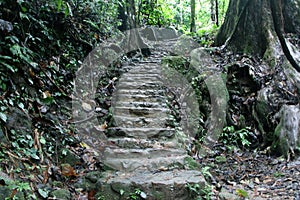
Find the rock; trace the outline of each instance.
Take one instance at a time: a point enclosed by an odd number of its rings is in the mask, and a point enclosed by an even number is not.
[[[279,151],[282,155],[288,156],[290,152],[291,153],[293,154],[298,151],[299,151],[300,145],[300,109],[299,105],[283,105],[281,109],[278,114],[276,115],[280,117],[280,121],[275,130],[275,135],[280,139],[274,143],[273,146],[276,146]]]
[[[143,37],[151,41],[156,41],[157,39],[157,37],[155,31],[153,27],[147,27],[141,30],[141,32],[142,37]]]
[[[79,179],[79,181],[74,184],[75,188],[81,188],[85,190],[86,191],[94,190],[98,188],[101,183],[98,181],[103,177],[103,173],[98,171],[93,171],[88,173],[83,177]]]
[[[79,163],[81,163],[81,158],[79,156],[67,149],[62,149],[64,150],[61,150],[59,155],[62,155],[62,156],[59,157],[60,164],[61,163],[65,163],[69,164],[73,166]],[[65,155],[63,155],[62,154],[63,151],[65,151]]]
[[[140,31],[142,36],[147,39],[151,41],[161,41],[170,39],[174,39],[178,38],[178,36],[177,31],[173,28],[164,28],[150,27],[146,27]]]
[[[72,195],[71,194],[68,190],[62,189],[57,189],[59,190],[52,191],[50,194],[50,196],[56,199],[63,200],[70,200],[72,199]]]
[[[173,28],[161,28],[157,30],[159,31],[158,32],[162,39],[173,39],[178,38],[178,36],[176,30]]]
[[[7,33],[12,31],[13,29],[13,27],[12,23],[4,20],[0,19],[0,31]]]
[[[103,183],[100,190],[101,195],[107,199],[115,200],[116,199],[127,199],[130,194],[134,193],[137,189],[141,191],[146,194],[148,200],[166,199],[175,200],[187,200],[191,199],[191,193],[187,187],[187,183],[192,184],[199,184],[200,190],[204,188],[206,183],[200,172],[195,170],[175,170],[173,171],[164,171],[153,173],[145,171],[146,172],[138,172],[122,174],[114,176]]]
[[[7,120],[6,126],[8,129],[9,130],[14,130],[17,134],[24,135],[28,134],[28,132],[30,132],[32,128],[32,120],[30,116],[25,112],[18,108],[10,108],[8,112],[8,116],[9,116]]]
[[[261,123],[266,125],[268,121],[268,113],[271,113],[273,110],[271,106],[270,107],[269,96],[272,91],[272,88],[268,87],[267,87],[258,91],[256,106],[255,110],[256,110],[257,113]]]
[[[222,189],[220,192],[219,196],[220,200],[233,200],[240,199],[238,196],[230,192],[223,188]]]

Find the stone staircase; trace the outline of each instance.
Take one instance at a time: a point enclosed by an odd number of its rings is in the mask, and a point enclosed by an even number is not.
[[[178,131],[177,127],[170,125],[174,118],[168,105],[168,99],[163,82],[160,63],[163,52],[156,47],[156,51],[152,51],[151,57],[133,66],[120,78],[113,96],[112,107],[113,116],[116,126],[108,128],[107,135],[109,142],[114,145],[106,148],[103,153],[104,158],[103,163],[108,168],[101,182],[101,189],[104,199],[130,199],[129,196],[134,195],[139,199],[147,199],[154,200],[163,199],[169,200],[194,199],[186,184],[192,185],[196,184],[201,187],[205,187],[205,181],[193,159],[187,154],[185,140],[189,140]]]

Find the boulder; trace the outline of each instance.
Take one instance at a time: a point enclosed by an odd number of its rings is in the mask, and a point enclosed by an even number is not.
[[[276,115],[276,116],[280,118],[280,121],[275,130],[275,136],[278,137],[278,141],[275,141],[273,145],[279,152],[279,153],[289,158],[290,154],[294,155],[295,153],[299,152],[300,148],[300,106],[299,104],[297,105],[283,105],[281,109]]]

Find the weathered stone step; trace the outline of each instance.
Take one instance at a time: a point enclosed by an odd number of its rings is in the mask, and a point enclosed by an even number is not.
[[[131,90],[125,89],[120,89],[118,88],[115,93],[118,94],[127,94],[134,95],[138,94],[143,95],[161,95],[163,96],[165,92],[165,90],[159,89],[161,90],[151,89],[129,89]]]
[[[171,139],[165,140],[161,140],[157,141],[157,140],[146,139],[142,139],[130,138],[122,137],[120,138],[108,138],[108,141],[112,144],[117,146],[121,148],[136,149],[155,148],[176,148],[180,147],[181,143],[180,145],[176,139],[169,140]]]
[[[146,102],[136,101],[125,102],[119,101],[114,104],[115,107],[124,107],[141,108],[167,108],[167,104],[166,103],[158,102],[151,102],[145,101]]]
[[[161,70],[157,71],[157,73],[153,73],[153,71],[149,71],[151,72],[146,74],[144,73],[139,73],[139,71],[134,71],[136,70],[129,72],[125,74],[122,78],[131,77],[138,77],[153,78],[160,78],[161,72]]]
[[[121,171],[130,172],[140,170],[151,171],[155,171],[161,169],[167,170],[168,169],[184,169],[185,164],[186,164],[185,160],[190,156],[186,155],[175,155],[168,157],[147,158],[142,155],[139,156],[141,157],[135,158],[110,158],[103,160],[103,164],[107,167],[114,170]]]
[[[144,66],[142,66],[138,65],[140,66],[135,66],[135,68],[132,68],[129,72],[128,70],[127,74],[146,74],[144,73],[149,74],[160,74],[161,72],[160,66],[159,68],[157,67],[147,67],[147,68]]]
[[[129,94],[116,94],[114,97],[114,103],[121,102],[155,102],[164,102],[166,101],[166,97],[162,96],[158,94],[157,95],[153,94],[154,95],[146,94],[137,94],[133,95]]]
[[[166,125],[166,124],[170,123],[172,119],[170,119],[166,116],[162,116],[161,118],[154,117],[154,118],[145,117],[121,116],[113,116],[114,119],[117,124],[118,125],[122,127],[144,127],[148,128],[155,127],[165,127]]]
[[[165,137],[169,138],[175,135],[175,129],[169,128],[143,128],[132,128],[118,127],[114,127],[112,128],[108,128],[107,131],[108,137],[118,137],[122,136],[135,138],[139,139],[154,138]]]
[[[152,82],[138,82],[134,81],[136,82],[122,82],[122,83],[117,85],[116,88],[119,89],[152,89],[156,88],[159,89],[163,86],[163,82],[159,81],[155,82],[151,81]]]
[[[115,149],[107,148],[104,152],[103,154],[106,159],[133,159],[137,158],[139,159],[143,158],[150,159],[171,157],[181,156],[186,155],[186,151],[182,149],[164,148],[156,148],[136,149],[129,149],[117,148]]]
[[[144,84],[149,84],[147,83],[152,84],[150,83],[157,85],[162,85],[163,83],[162,81],[157,78],[154,78],[150,77],[152,78],[136,77],[128,77],[120,79],[120,85],[123,85],[123,83],[127,83],[131,85],[133,84],[137,85]],[[117,86],[118,88],[118,85]]]
[[[167,114],[170,110],[171,109],[160,107],[155,108],[143,107],[136,107],[132,106],[128,107],[122,107],[114,106],[114,114],[116,115],[121,114],[119,115],[125,114],[129,114],[129,116],[146,116],[153,117],[158,116],[156,117],[167,115]]]
[[[102,183],[100,187],[101,193],[105,199],[116,200],[124,200],[138,188],[145,195],[145,199],[150,200],[189,200],[193,199],[191,193],[191,192],[187,186],[187,184],[194,185],[198,185],[200,190],[204,189],[206,185],[206,181],[200,172],[195,170],[176,170],[172,171],[160,171],[152,173],[150,172],[137,172],[122,174],[108,174],[101,181]],[[124,193],[123,195],[119,195],[122,190]]]
[[[160,67],[160,62],[156,63],[156,62],[145,63],[143,61],[139,62],[136,66],[135,64],[134,69],[147,69],[149,70],[154,69],[160,69],[161,65]]]
[[[104,151],[103,156],[104,158],[103,163],[108,167],[115,170],[128,172],[136,170],[142,170],[142,169],[150,171],[161,169],[177,169],[181,169],[185,167],[186,161],[189,157],[184,150],[180,149],[161,148],[131,149],[112,149],[108,148]]]

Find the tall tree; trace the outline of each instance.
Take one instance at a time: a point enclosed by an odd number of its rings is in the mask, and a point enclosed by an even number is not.
[[[121,24],[119,27],[119,28],[121,31],[125,31],[134,28],[136,28],[137,23],[135,19],[136,17],[135,0],[126,0],[119,4],[119,17],[121,20]]]
[[[226,14],[225,20],[215,40],[216,45],[225,47],[237,53],[245,53],[255,55],[261,57],[264,62],[264,67],[257,66],[259,74],[267,74],[271,76],[273,80],[264,80],[268,83],[262,83],[259,91],[257,91],[257,97],[252,114],[261,128],[259,128],[265,140],[271,138],[275,138],[271,142],[278,147],[281,153],[286,154],[288,150],[294,151],[298,139],[298,145],[300,145],[300,129],[298,116],[300,111],[294,108],[299,106],[300,82],[300,50],[299,46],[300,24],[300,0],[244,0],[242,1],[230,0],[229,7]],[[272,99],[275,95],[284,98],[278,101]],[[280,124],[277,125],[274,119],[280,117]],[[282,107],[283,112],[278,112],[280,107]],[[286,143],[291,146],[286,148]],[[278,145],[277,140],[282,142]],[[289,106],[284,104],[295,104]],[[283,92],[289,90],[288,93]],[[297,113],[294,117],[293,113]]]
[[[196,3],[195,0],[191,0],[191,19],[190,28],[190,32],[196,32],[196,29],[195,16]]]
[[[211,8],[211,19],[218,27],[219,25],[219,7],[218,0],[210,0]]]
[[[118,28],[122,31],[127,31],[126,38],[127,36],[126,41],[127,46],[125,47],[127,50],[134,51],[138,50],[144,55],[148,56],[150,53],[148,46],[143,40],[137,28],[139,27],[138,22],[136,14],[135,0],[124,0],[119,6],[119,19],[120,17],[122,23],[120,27]],[[128,53],[130,52],[125,52]]]
[[[216,38],[216,43],[218,46],[225,45],[229,48],[237,52],[245,52],[259,55],[267,59],[273,60],[283,55],[288,60],[289,64],[293,66],[300,73],[299,59],[295,55],[300,54],[296,47],[286,39],[286,33],[290,33],[300,35],[300,0],[251,0],[239,1],[231,0],[229,6],[224,23],[221,28]]]

